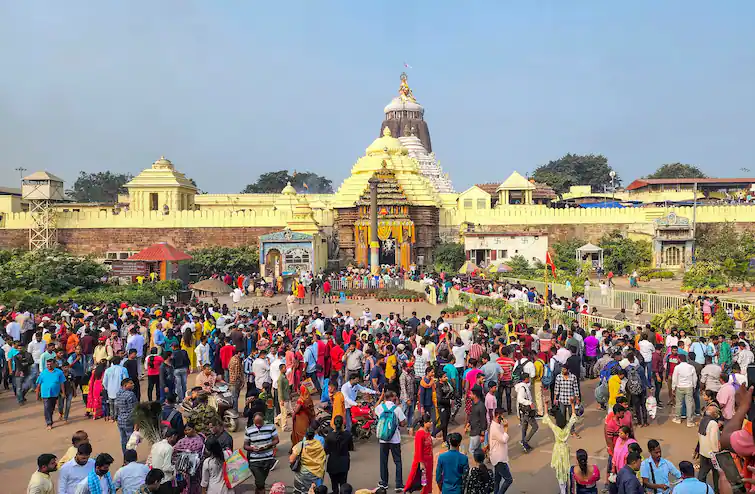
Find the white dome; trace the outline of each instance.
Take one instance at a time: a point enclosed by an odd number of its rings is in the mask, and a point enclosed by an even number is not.
[[[423,114],[425,109],[419,104],[410,100],[405,100],[398,96],[392,99],[391,103],[384,108],[384,113],[388,113],[392,111],[417,111]]]

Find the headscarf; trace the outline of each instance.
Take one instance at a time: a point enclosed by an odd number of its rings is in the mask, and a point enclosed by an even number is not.
[[[306,386],[302,385],[300,387],[300,394],[299,401],[303,404],[307,404],[307,402],[312,402],[311,397],[309,392]]]

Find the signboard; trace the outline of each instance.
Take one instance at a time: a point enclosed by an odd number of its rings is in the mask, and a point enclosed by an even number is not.
[[[139,261],[116,260],[111,263],[111,273],[113,276],[126,277],[147,276],[148,272],[147,262]]]

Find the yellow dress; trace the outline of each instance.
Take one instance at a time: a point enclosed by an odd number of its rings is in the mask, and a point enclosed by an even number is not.
[[[608,385],[609,397],[608,401],[608,405],[609,411],[616,403],[617,399],[621,394],[621,379],[619,375],[614,375],[609,378]]]
[[[182,337],[181,342],[181,348],[187,352],[190,362],[190,368],[189,366],[190,371],[196,369],[196,355],[194,351],[195,343],[197,342],[193,342],[192,345],[186,345]]]
[[[555,442],[552,453],[551,466],[555,471],[557,480],[560,484],[566,484],[569,479],[569,471],[571,466],[570,459],[570,449],[568,444],[568,440],[571,429],[577,421],[578,417],[573,413],[563,430],[552,422],[549,415],[546,414],[543,418],[542,422],[552,430]]]

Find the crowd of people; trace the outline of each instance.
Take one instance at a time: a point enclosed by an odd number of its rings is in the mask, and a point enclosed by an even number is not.
[[[112,422],[119,431],[123,466],[110,475],[115,458],[105,451],[93,457],[87,433],[79,430],[65,455],[41,454],[28,493],[134,493],[232,493],[223,465],[235,451],[243,450],[257,493],[265,492],[268,475],[278,465],[280,440],[290,428],[289,462],[294,478],[294,493],[357,493],[348,480],[355,440],[376,435],[379,449],[379,491],[430,493],[436,484],[443,493],[505,493],[515,481],[509,466],[510,422],[520,425],[522,454],[531,453],[535,434],[553,435],[551,466],[562,493],[592,493],[603,487],[613,493],[634,494],[648,490],[659,493],[731,492],[734,471],[748,484],[755,449],[748,415],[751,398],[747,369],[755,360],[744,332],[730,338],[700,338],[675,330],[662,334],[649,325],[611,328],[551,325],[548,320],[535,329],[524,320],[491,321],[474,315],[464,324],[450,324],[445,317],[372,313],[367,307],[358,315],[333,305],[327,314],[318,307],[278,318],[264,310],[244,311],[213,303],[143,307],[130,303],[83,306],[65,302],[30,312],[2,310],[2,379],[5,389],[12,388],[19,406],[25,406],[30,390],[42,401],[46,428],[68,420],[72,402],[80,395],[88,418]],[[676,466],[664,459],[657,439],[640,446],[634,438],[635,428],[652,424],[659,408],[674,406],[673,423],[684,421],[698,433],[697,468],[685,461]],[[579,436],[585,405],[594,401],[583,395],[584,380],[598,380],[594,399],[606,413],[603,424],[609,459],[604,467],[592,462],[584,449],[571,454],[569,437]],[[228,386],[231,410],[239,410],[247,420],[244,443],[235,449],[226,418],[212,398],[219,386]],[[136,446],[145,436],[135,411],[155,402],[159,434],[152,443],[146,464],[137,462]],[[407,473],[400,446],[404,435],[410,436],[415,450]],[[53,491],[50,471],[60,470],[57,490]],[[522,298],[532,290],[511,286]],[[463,425],[463,435],[452,430]]]

